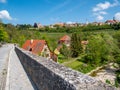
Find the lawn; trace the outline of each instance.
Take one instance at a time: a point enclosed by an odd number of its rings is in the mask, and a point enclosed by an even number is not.
[[[88,73],[97,67],[87,64],[83,63],[83,62],[76,59],[71,59],[69,60],[64,60],[66,61],[62,60],[61,60],[60,64],[61,63],[65,66],[73,69],[83,73]]]
[[[62,59],[58,59],[58,62],[63,65],[65,66],[73,69],[83,73],[88,73],[97,67],[87,64],[83,63],[85,62],[80,61],[80,58],[84,55],[80,55],[80,56],[76,58]]]
[[[73,69],[77,69],[76,68],[81,66],[83,63],[79,61],[76,60],[72,62],[65,65],[65,66],[69,67]]]

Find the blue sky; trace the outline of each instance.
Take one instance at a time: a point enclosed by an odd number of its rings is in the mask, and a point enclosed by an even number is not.
[[[32,24],[35,22],[45,25],[51,24],[59,22],[78,22],[85,23],[87,19],[90,22],[96,21],[100,21],[101,22],[106,20],[111,19],[114,17],[116,17],[116,19],[120,20],[120,0],[0,0],[0,18],[4,23],[21,24]]]

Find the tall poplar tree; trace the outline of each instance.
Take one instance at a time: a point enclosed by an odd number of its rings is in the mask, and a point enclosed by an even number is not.
[[[81,38],[79,34],[75,33],[73,33],[71,39],[71,47],[72,57],[78,57],[79,55],[82,51]]]

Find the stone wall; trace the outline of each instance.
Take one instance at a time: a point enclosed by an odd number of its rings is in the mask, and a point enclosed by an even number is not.
[[[48,60],[42,57],[40,57],[33,55],[29,52],[24,50],[17,47],[16,46],[15,50],[25,70],[32,81],[36,86],[38,90],[114,90],[116,89],[103,83],[98,81],[91,77],[83,74],[79,72],[73,70],[69,68],[67,68],[62,65],[60,65],[54,62],[55,61]]]

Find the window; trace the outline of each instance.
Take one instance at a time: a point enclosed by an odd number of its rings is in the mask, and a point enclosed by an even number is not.
[[[32,51],[32,48],[30,48],[29,51]]]

